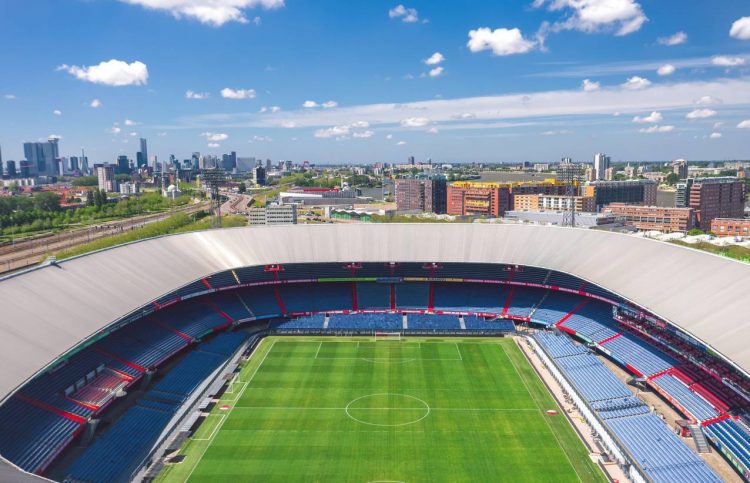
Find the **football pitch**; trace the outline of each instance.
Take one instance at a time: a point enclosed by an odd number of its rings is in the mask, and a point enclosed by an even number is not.
[[[264,339],[220,402],[182,449],[183,462],[167,466],[157,480],[165,482],[359,482],[556,481],[602,482],[606,480],[563,414],[549,415],[546,410],[559,408],[513,339],[453,340],[410,339],[380,341],[364,338],[273,337]]]

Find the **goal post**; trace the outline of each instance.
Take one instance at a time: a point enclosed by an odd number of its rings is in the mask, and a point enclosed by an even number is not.
[[[401,341],[401,332],[389,332],[375,331],[375,342],[382,341],[388,341],[386,340],[395,341]]]

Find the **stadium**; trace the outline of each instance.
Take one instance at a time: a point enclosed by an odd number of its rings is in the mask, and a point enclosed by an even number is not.
[[[28,270],[1,279],[0,482],[241,481],[612,481],[614,473],[636,482],[699,482],[748,480],[750,465],[750,353],[746,296],[750,265],[666,243],[606,232],[525,225],[360,224],[252,227],[181,234],[128,244]],[[675,421],[654,408],[656,398],[680,417]]]

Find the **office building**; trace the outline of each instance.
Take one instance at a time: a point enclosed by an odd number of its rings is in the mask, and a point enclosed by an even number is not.
[[[127,195],[135,195],[139,194],[140,190],[140,185],[136,182],[125,182],[119,184],[119,190],[120,194]]]
[[[513,196],[513,210],[520,210],[564,211],[570,211],[574,207],[576,212],[596,212],[596,206],[594,197],[590,196],[545,195],[535,194],[517,194]]]
[[[734,177],[717,177],[713,178],[688,178],[677,184],[677,189],[675,197],[675,207],[689,207],[695,210],[697,222],[696,226],[702,230],[707,231],[711,229],[712,220],[716,218],[742,218],[744,214],[744,208],[746,197],[746,189],[744,181]]]
[[[16,162],[12,160],[8,160],[6,163],[6,172],[7,176],[11,178],[15,178],[16,177],[18,173],[17,174]]]
[[[255,184],[259,186],[262,186],[266,184],[266,173],[265,169],[261,166],[257,166],[252,169],[252,179]]]
[[[679,159],[672,162],[673,173],[677,175],[680,180],[686,179],[688,176],[688,164],[687,160],[683,159]]]
[[[667,233],[676,232],[686,232],[695,227],[696,217],[693,208],[681,208],[665,207],[632,205],[621,203],[613,203],[604,207],[602,211],[611,213],[618,217],[622,218],[626,226],[631,226],[641,231],[658,231]]]
[[[415,157],[413,156],[409,156],[408,159],[408,164],[413,165],[415,164]]]
[[[510,184],[496,183],[455,182],[447,186],[447,214],[459,216],[476,216],[501,217],[511,206]]]
[[[109,192],[113,192],[117,191],[117,183],[115,179],[115,167],[108,164],[96,166],[97,177],[98,179],[98,188],[105,191]]]
[[[566,218],[565,212],[512,210],[507,212],[504,218],[508,221],[514,221],[518,223],[526,223],[546,225],[556,225],[560,226],[571,221]],[[616,217],[610,213],[592,213],[584,212],[575,216],[575,226],[580,228],[613,227],[618,225],[618,221]]]
[[[650,180],[601,181],[597,181],[587,182],[581,189],[581,195],[586,196],[593,196],[596,201],[597,208],[601,208],[612,203],[619,203],[634,204],[648,206],[656,205],[657,182]]]
[[[396,202],[398,211],[416,211],[442,214],[446,213],[447,205],[447,183],[445,179],[436,177],[432,179],[398,179],[395,183]]]
[[[595,176],[597,180],[603,180],[606,174],[606,170],[610,167],[610,157],[603,153],[597,153],[594,157],[594,166]]]
[[[29,172],[29,176],[57,176],[56,161],[59,157],[58,138],[52,138],[45,142],[28,142],[24,143],[24,154]]]
[[[750,219],[740,218],[714,218],[711,223],[711,232],[719,236],[737,236],[746,237],[750,236]]]
[[[273,204],[263,208],[257,207],[249,208],[249,225],[280,225],[297,224],[297,206],[292,204]]]
[[[119,155],[116,162],[117,168],[117,174],[130,174],[130,161],[126,155]]]

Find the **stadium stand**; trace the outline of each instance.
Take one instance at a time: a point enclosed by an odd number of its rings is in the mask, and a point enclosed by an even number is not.
[[[572,330],[578,335],[581,335],[590,340],[595,342],[599,342],[610,338],[620,333],[613,329],[614,323],[611,306],[601,302],[591,300],[583,306],[563,320],[558,321],[558,325],[567,329]]]
[[[359,309],[390,309],[390,284],[370,282],[358,282],[356,286]]]
[[[677,363],[673,359],[657,350],[649,347],[629,334],[623,334],[621,336],[611,339],[602,345],[611,353],[611,356],[626,363],[645,376],[649,376],[668,369]]]
[[[354,329],[377,330],[400,330],[403,328],[402,323],[402,315],[391,313],[381,314],[361,313],[356,314],[340,315],[331,315],[329,319],[329,329]]]
[[[609,419],[650,413],[649,408],[639,399],[635,397],[626,397],[619,399],[609,399],[591,403],[591,407],[596,411],[602,419]]]
[[[325,317],[325,315],[311,315],[289,320],[285,320],[278,323],[274,328],[281,329],[319,329],[323,328]]]
[[[532,321],[546,325],[553,325],[559,321],[578,306],[581,302],[581,298],[562,292],[548,291],[543,301],[534,311],[532,315]]]
[[[607,423],[638,463],[655,483],[692,482],[722,482],[720,478],[666,426],[662,420],[653,414],[609,419]]]
[[[141,466],[167,425],[179,408],[210,374],[216,370],[247,338],[247,334],[239,332],[219,334],[211,341],[200,345],[179,363],[140,400],[99,437],[67,470],[68,478],[75,481],[97,482],[123,482],[130,481],[135,473]]]
[[[550,332],[538,331],[532,337],[545,347],[547,351],[552,358],[557,358],[571,356],[581,354],[585,354],[589,352],[584,346],[577,345],[570,340],[567,336],[555,334]]]
[[[286,308],[288,312],[312,312],[342,310],[352,310],[352,292],[350,284],[342,283],[326,283],[324,284],[289,284],[279,286],[279,292],[285,303]]]
[[[429,284],[417,282],[408,282],[404,283],[396,284],[396,307],[403,309],[420,309],[428,306],[429,294]]]
[[[710,440],[720,449],[729,453],[742,465],[741,473],[746,474],[750,473],[750,433],[747,427],[739,420],[728,418],[707,425],[703,428]]]
[[[503,331],[508,332],[516,330],[513,321],[505,319],[488,320],[483,317],[473,316],[464,316],[464,323],[467,330],[478,330]]]
[[[533,309],[541,300],[545,293],[545,290],[520,288],[516,287],[509,292],[508,296],[508,300],[504,301],[507,307],[507,315],[519,317],[529,317]]]
[[[459,283],[434,283],[434,310],[469,312],[501,313],[509,290],[506,286],[491,284]]]
[[[408,330],[456,330],[460,329],[459,317],[451,315],[429,314],[408,314],[407,316]]]
[[[715,418],[721,414],[708,402],[699,395],[689,389],[685,384],[675,377],[667,373],[654,377],[651,381],[672,398],[677,401],[686,411],[698,421],[702,421]]]
[[[239,321],[251,319],[255,316],[254,315],[240,298],[236,291],[229,291],[219,292],[211,295],[209,300],[214,304],[217,309],[225,313],[235,321]]]
[[[588,401],[593,402],[608,399],[616,399],[633,395],[603,364],[596,356],[589,354],[581,354],[557,359],[558,364],[566,373],[573,384]]]
[[[275,297],[273,287],[269,286],[257,286],[239,289],[238,294],[257,318],[267,318],[278,317],[282,315],[282,311]]]

